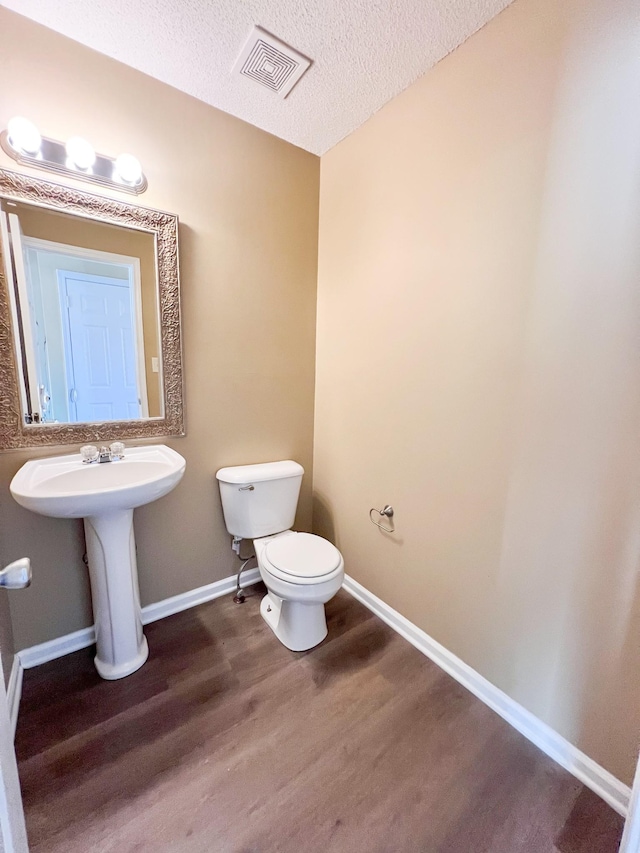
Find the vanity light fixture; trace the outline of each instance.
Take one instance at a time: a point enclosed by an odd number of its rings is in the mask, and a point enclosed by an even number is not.
[[[132,154],[122,154],[115,158],[97,154],[91,144],[80,136],[71,136],[66,144],[47,137],[43,137],[33,123],[24,117],[14,117],[9,122],[6,130],[0,132],[0,146],[5,153],[20,164],[51,171],[112,188],[122,192],[141,194],[147,189],[148,184],[139,161]]]

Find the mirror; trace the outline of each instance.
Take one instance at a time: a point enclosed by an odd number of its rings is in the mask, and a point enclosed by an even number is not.
[[[161,417],[164,411],[161,396],[161,363],[154,238],[152,234],[0,198],[0,223],[5,258],[12,263],[13,290],[8,290],[19,331],[25,423],[76,423]]]
[[[0,447],[5,448],[118,438],[184,434],[183,426],[177,240],[177,220],[175,216],[33,179],[17,173],[0,170],[0,380],[10,394],[0,394]]]

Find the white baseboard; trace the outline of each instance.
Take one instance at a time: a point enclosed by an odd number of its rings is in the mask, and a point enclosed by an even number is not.
[[[540,720],[431,637],[352,578],[346,575],[342,587],[457,681],[498,714],[525,737],[599,796],[620,814],[626,817],[631,793],[631,789],[569,742],[549,726]]]
[[[23,667],[18,654],[13,657],[13,662],[7,687],[7,699],[9,712],[12,728],[12,734],[15,736],[20,701],[22,688],[23,674]]]
[[[236,587],[236,575],[232,575],[219,581],[206,585],[146,606],[142,608],[142,620],[145,625],[165,617],[220,597],[235,591]],[[255,584],[261,580],[259,568],[244,571],[241,578],[243,587]]]
[[[145,625],[155,621],[233,592],[236,587],[236,574],[223,579],[146,606],[142,608],[142,621]],[[95,642],[95,627],[91,626],[52,640],[19,651],[15,658],[20,660],[21,668],[27,669],[37,666],[90,646]],[[246,571],[242,575],[242,586],[245,587],[256,583],[261,579],[258,568]]]
[[[60,637],[19,651],[17,655],[24,669],[29,669],[74,652],[92,645],[95,641],[95,632],[94,627],[90,626]]]

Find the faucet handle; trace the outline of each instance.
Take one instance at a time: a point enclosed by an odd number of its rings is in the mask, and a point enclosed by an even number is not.
[[[111,456],[112,460],[116,460],[124,458],[124,453],[125,447],[124,443],[119,441],[114,441],[110,446]]]
[[[29,586],[32,579],[32,573],[30,559],[27,557],[16,560],[0,571],[0,586],[9,589],[21,589]]]
[[[99,452],[97,447],[92,445],[86,445],[81,447],[80,451],[82,458],[82,463],[91,463],[97,461],[99,456]]]

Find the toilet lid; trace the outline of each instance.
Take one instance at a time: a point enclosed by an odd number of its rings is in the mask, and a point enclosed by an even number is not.
[[[330,542],[316,535],[305,533],[296,533],[293,535],[276,538],[266,545],[265,553],[268,560],[274,567],[287,574],[298,577],[313,578],[325,575],[335,570],[339,566],[341,559],[340,553]]]

